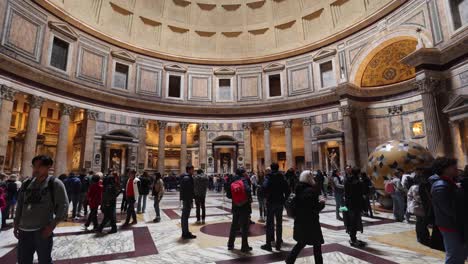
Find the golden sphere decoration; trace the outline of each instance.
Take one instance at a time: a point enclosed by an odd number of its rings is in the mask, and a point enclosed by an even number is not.
[[[417,167],[429,166],[433,160],[431,153],[424,147],[416,143],[406,140],[392,140],[376,147],[374,151],[369,156],[367,166],[367,172],[377,190],[384,190],[384,182],[386,178],[390,178],[396,170],[400,167],[403,171],[408,172],[414,171]]]

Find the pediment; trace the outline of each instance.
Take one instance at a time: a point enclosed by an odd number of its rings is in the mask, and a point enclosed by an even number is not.
[[[74,41],[76,41],[78,38],[78,34],[68,25],[66,23],[60,22],[49,21],[48,24],[51,29],[56,31],[64,35]]]
[[[187,69],[177,64],[171,64],[169,65],[165,65],[164,68],[167,72],[168,71],[179,72],[184,73],[188,70]]]
[[[451,114],[457,113],[461,111],[465,111],[468,110],[468,95],[459,95],[453,99],[443,110],[444,113]]]
[[[217,75],[235,75],[236,71],[235,69],[229,68],[221,68],[214,70],[214,74]]]
[[[322,49],[314,56],[313,60],[315,61],[323,59],[329,57],[334,56],[336,53],[337,52],[336,49]]]
[[[284,69],[285,67],[285,65],[284,64],[276,63],[272,63],[268,65],[263,68],[263,70],[264,72],[279,71]]]
[[[136,60],[134,56],[127,52],[123,50],[118,50],[120,51],[111,51],[111,55],[114,57],[127,61],[132,62],[132,64]]]

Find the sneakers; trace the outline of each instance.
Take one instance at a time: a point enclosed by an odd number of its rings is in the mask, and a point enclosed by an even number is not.
[[[264,250],[268,251],[272,251],[272,249],[271,245],[267,243],[267,244],[261,246],[261,249]]]

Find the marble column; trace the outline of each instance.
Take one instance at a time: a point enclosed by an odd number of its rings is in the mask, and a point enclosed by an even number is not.
[[[344,139],[346,158],[346,165],[355,166],[356,166],[355,147],[353,133],[352,116],[354,112],[354,108],[352,106],[348,105],[344,105],[340,107],[342,112],[343,118],[343,125]]]
[[[189,124],[190,123],[180,123],[181,135],[181,139],[180,158],[180,173],[181,173],[185,172],[185,168],[187,165],[188,164],[187,159],[187,131]]]
[[[367,112],[366,108],[359,108],[356,114],[358,129],[358,145],[359,161],[360,168],[365,169],[367,166],[367,161],[369,153],[368,152],[368,146],[367,125]]]
[[[38,131],[38,127],[40,119],[40,113],[42,105],[45,100],[44,98],[32,95],[28,97],[30,109],[29,112],[27,126],[24,142],[22,159],[21,174],[22,179],[32,176],[32,169],[31,162],[36,154],[36,148]]]
[[[285,134],[286,152],[286,169],[288,169],[294,167],[293,151],[292,136],[292,120],[284,120],[283,122],[283,126],[285,130]]]
[[[304,146],[304,153],[305,165],[305,169],[312,169],[313,165],[312,164],[312,142],[311,123],[311,119],[312,118],[308,117],[303,119],[303,126]]]
[[[269,121],[263,123],[264,127],[264,160],[265,168],[270,167],[271,163],[271,149],[270,136],[271,122],[267,122]]]
[[[460,128],[460,123],[457,121],[450,121],[449,123],[451,131],[453,150],[454,155],[453,156],[458,159],[458,167],[462,169],[463,169],[467,162],[465,159],[465,154],[463,150],[463,145],[461,137]]]
[[[208,124],[206,123],[201,123],[199,126],[200,133],[199,134],[199,158],[200,168],[206,171],[208,166],[207,165],[207,136]]]
[[[103,157],[101,155],[99,160],[94,160],[94,150],[96,127],[96,121],[99,116],[99,112],[92,110],[86,110],[86,119],[82,122],[84,122],[83,131],[82,133],[84,138],[82,142],[81,149],[80,168],[87,170],[93,169],[94,170],[99,171],[103,168],[101,166]],[[109,158],[106,155],[105,158]]]
[[[345,154],[344,150],[343,141],[338,141],[339,146],[340,164],[340,171],[344,171],[345,167]],[[365,166],[364,168],[366,168]]]
[[[139,142],[138,145],[138,149],[137,162],[138,162],[137,166],[138,170],[142,170],[146,169],[147,165],[147,155],[146,157],[147,149],[146,141],[147,139],[147,128],[146,130],[147,124],[147,120],[143,119],[144,118],[139,118],[138,121],[139,131],[138,138]]]
[[[417,88],[421,95],[423,107],[425,124],[428,147],[429,151],[435,156],[443,156],[445,155],[443,137],[442,133],[439,120],[439,112],[438,107],[436,101],[436,90],[441,87],[440,80],[435,79],[428,77],[424,78],[424,79],[416,81],[415,84]]]
[[[16,90],[1,84],[0,89],[1,106],[0,109],[0,159],[2,160],[0,164],[0,171],[3,172],[5,164],[8,144],[8,133],[10,126],[12,116],[15,94],[16,96]]]
[[[63,174],[68,172],[68,146],[69,138],[70,116],[73,111],[73,107],[65,104],[60,104],[60,125],[58,138],[57,145],[57,149],[56,156],[54,164],[55,164],[55,170],[54,172],[56,176]]]
[[[244,143],[244,164],[247,170],[253,170],[252,163],[252,150],[251,131],[251,127],[250,123],[242,123]]]
[[[160,172],[163,176],[165,172],[165,130],[167,126],[167,122],[163,121],[158,121],[159,134],[158,149],[158,160],[157,162],[158,172]]]

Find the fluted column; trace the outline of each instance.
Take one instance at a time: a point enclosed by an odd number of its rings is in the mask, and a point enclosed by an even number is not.
[[[10,126],[15,96],[17,91],[12,88],[2,85],[0,88],[1,105],[0,112],[0,157],[3,157],[2,161],[0,164],[0,171],[3,171],[4,169],[8,144],[8,131]]]
[[[354,112],[354,108],[352,106],[348,105],[344,105],[340,107],[343,115],[343,123],[344,139],[346,158],[346,165],[355,166],[356,166],[355,149],[354,139],[353,135],[352,116]]]
[[[187,131],[189,124],[190,123],[180,123],[181,133],[181,141],[180,160],[180,171],[181,173],[185,172],[185,168],[187,165]]]
[[[54,172],[56,176],[58,176],[64,173],[67,173],[68,165],[67,167],[68,155],[68,145],[70,120],[70,116],[73,110],[72,106],[64,104],[60,104],[60,125],[58,138],[55,165],[55,170]]]
[[[91,169],[100,171],[101,169],[102,156],[100,160],[95,160],[93,156],[94,149],[95,139],[94,139],[96,131],[96,121],[99,116],[99,112],[92,110],[87,109],[86,112],[86,120],[84,120],[83,132],[84,138],[81,148],[81,155],[80,164],[81,162],[80,168],[88,170]]]
[[[163,121],[158,121],[159,134],[158,149],[158,159],[157,163],[158,167],[158,170],[163,176],[165,172],[165,130],[167,126],[167,122]]]
[[[356,113],[358,129],[357,128],[358,136],[358,151],[359,155],[360,167],[363,169],[367,167],[367,159],[369,154],[368,151],[368,146],[367,125],[367,112],[365,108],[361,108]]]
[[[302,123],[303,125],[304,147],[304,152],[305,166],[305,170],[312,169],[313,165],[312,164],[312,144],[311,123],[311,118],[309,117],[305,117],[307,118],[304,118]]]
[[[27,126],[24,143],[23,150],[22,161],[21,174],[22,178],[28,177],[32,176],[32,171],[31,162],[36,153],[37,136],[38,132],[38,126],[40,119],[40,113],[42,105],[45,99],[41,97],[31,95],[29,98],[29,102],[30,108],[28,118]]]
[[[443,137],[439,122],[439,114],[438,108],[436,102],[436,91],[440,86],[440,80],[435,79],[428,77],[421,80],[416,81],[415,84],[418,90],[421,94],[422,101],[424,114],[426,132],[427,138],[428,148],[431,153],[435,156],[443,156],[445,153],[443,143]]]
[[[271,149],[270,136],[271,122],[264,122],[264,154],[265,168],[270,166],[271,164]]]
[[[292,168],[294,166],[293,153],[292,134],[292,128],[291,130],[292,124],[292,120],[284,120],[283,122],[283,126],[285,130],[285,134],[286,152],[286,169]]]
[[[458,121],[449,121],[451,132],[454,157],[458,159],[458,167],[463,169],[467,162],[465,159],[465,154],[463,150],[463,144],[461,138],[460,129],[460,125]]]
[[[138,121],[139,131],[138,140],[139,138],[138,151],[138,168],[139,170],[143,170],[146,168],[147,164],[146,151],[147,151],[146,147],[147,131],[146,129],[147,125],[147,120],[143,119],[144,118],[139,118]]]
[[[244,164],[247,170],[252,170],[252,151],[251,132],[251,127],[250,123],[242,123],[242,127],[244,132],[243,134],[244,138]]]
[[[200,168],[206,170],[207,166],[207,136],[208,124],[206,123],[201,123],[199,126],[200,133],[199,134],[199,156]]]

